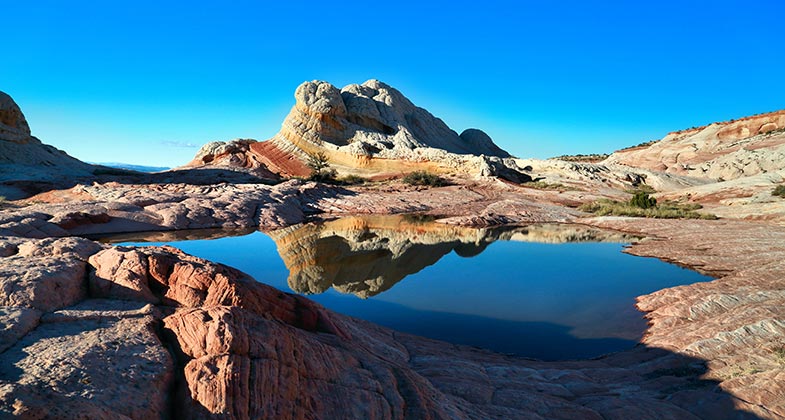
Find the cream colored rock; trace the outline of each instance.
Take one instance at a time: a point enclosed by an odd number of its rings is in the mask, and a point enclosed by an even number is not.
[[[397,90],[377,80],[369,80],[361,85],[351,84],[340,90],[324,81],[304,82],[295,92],[295,105],[283,123],[280,131],[269,141],[258,143],[240,140],[209,143],[200,150],[188,167],[229,167],[256,168],[260,171],[268,170],[284,176],[307,176],[311,170],[306,166],[309,156],[320,153],[326,156],[331,167],[341,173],[367,176],[388,177],[418,170],[437,172],[457,172],[476,177],[498,176],[516,182],[525,182],[531,180],[527,175],[519,172],[509,159],[510,155],[493,143],[488,135],[477,129],[467,129],[460,136],[443,122],[424,109],[416,106]]]
[[[467,132],[463,138],[425,110],[414,105],[397,90],[377,80],[370,80],[360,85],[349,85],[340,90],[325,82],[320,81],[306,82],[299,86],[295,93],[296,104],[284,123],[281,131],[275,138],[275,142],[289,142],[296,146],[303,140],[315,146],[335,146],[337,151],[344,146],[351,146],[351,150],[359,155],[393,159],[412,159],[414,150],[420,148],[434,148],[457,154],[482,154],[509,157],[507,153],[495,146],[489,138],[478,130]]]
[[[728,122],[716,123],[707,126],[671,133],[663,139],[645,147],[638,147],[617,151],[602,163],[617,163],[633,167],[715,180],[730,180],[785,169],[785,111],[777,111]]]

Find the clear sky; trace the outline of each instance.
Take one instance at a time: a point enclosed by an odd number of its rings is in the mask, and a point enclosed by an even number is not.
[[[192,1],[179,3],[159,1],[24,1],[4,2],[0,64],[0,89],[14,97],[26,114],[35,135],[85,161],[174,166],[188,162],[202,143],[241,137],[263,140],[273,136],[294,101],[292,92],[302,81],[320,79],[340,86],[377,78],[399,89],[416,104],[429,110],[459,132],[471,126],[485,130],[500,146],[521,157],[546,157],[567,153],[605,152],[663,136],[669,131],[752,114],[785,108],[785,1],[566,1],[334,2]]]

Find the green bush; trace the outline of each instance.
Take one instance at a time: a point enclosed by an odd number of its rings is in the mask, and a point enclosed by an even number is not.
[[[521,186],[531,188],[543,190],[550,190],[565,191],[576,190],[561,183],[550,183],[543,181],[533,181],[520,184]]]
[[[306,165],[310,168],[315,172],[320,172],[321,170],[329,168],[329,164],[327,156],[324,153],[320,152],[313,155],[309,155]]]
[[[641,191],[637,191],[639,192],[635,192],[629,203],[631,206],[636,207],[643,209],[655,208],[657,205],[657,201],[654,197],[650,197],[648,193]]]
[[[345,185],[356,185],[365,184],[369,180],[361,176],[353,175],[347,175],[338,179],[338,183]]]
[[[653,207],[643,208],[636,206],[629,202],[622,202],[613,200],[604,199],[581,205],[579,210],[594,214],[600,216],[620,216],[676,219],[680,218],[693,219],[701,219],[714,220],[718,218],[715,215],[706,213],[701,213],[694,211],[702,207],[698,204],[688,204],[664,203]]]
[[[626,192],[634,195],[635,194],[639,192],[643,192],[649,194],[653,194],[657,192],[654,188],[649,185],[645,184],[640,184],[636,186],[634,187],[636,188],[624,190]]]
[[[784,198],[785,198],[785,184],[781,184],[783,185],[779,185],[772,190],[772,195],[774,196],[778,196]]]
[[[445,181],[440,177],[438,175],[432,174],[426,171],[416,171],[406,175],[403,179],[403,182],[410,185],[421,186],[427,186],[436,187],[445,185]]]
[[[327,156],[324,153],[320,152],[313,155],[309,155],[306,164],[311,170],[311,172],[307,179],[311,181],[324,182],[335,182],[337,174],[335,170],[330,168]]]
[[[328,183],[336,183],[337,172],[333,169],[323,169],[318,171],[314,170],[311,172],[307,179],[310,181],[314,181]]]

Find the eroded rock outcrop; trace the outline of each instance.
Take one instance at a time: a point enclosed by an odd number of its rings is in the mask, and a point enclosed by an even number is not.
[[[357,156],[372,156],[389,159],[417,160],[417,149],[426,148],[439,149],[450,153],[509,157],[508,153],[499,148],[483,133],[478,130],[467,131],[461,137],[443,122],[424,109],[415,106],[397,90],[377,80],[369,80],[361,85],[353,84],[340,89],[321,81],[305,82],[298,87],[295,93],[296,104],[284,122],[281,130],[273,140],[281,148],[317,146],[332,146],[335,151],[347,145],[349,154]]]
[[[201,147],[190,166],[198,167],[203,165],[216,166],[225,168],[245,170],[264,179],[278,180],[281,176],[270,171],[269,167],[276,168],[283,167],[287,159],[277,159],[273,156],[269,156],[259,149],[261,145],[256,140],[248,139],[238,139],[227,142],[211,142]],[[296,173],[305,173],[305,166],[301,164],[304,169],[298,168],[292,171]],[[291,166],[300,162],[289,159]]]
[[[80,185],[59,193],[64,203],[41,203],[3,211],[0,215],[0,235],[20,236],[42,238],[54,236],[102,234],[125,232],[218,228],[239,228],[256,227],[275,228],[303,222],[307,215],[323,211],[320,203],[332,197],[350,193],[339,188],[294,180],[274,186],[255,184],[234,184],[222,183],[210,185],[170,184],[122,184],[114,182]]]
[[[324,81],[304,82],[295,92],[295,105],[284,121],[280,132],[267,142],[251,142],[243,140],[210,143],[202,148],[188,167],[212,166],[241,167],[257,170],[268,170],[284,176],[307,176],[310,171],[306,165],[309,155],[324,153],[332,167],[342,173],[382,177],[420,170],[469,173],[474,176],[497,176],[516,182],[525,182],[532,179],[506,161],[511,156],[492,142],[488,135],[477,129],[468,129],[459,135],[443,122],[424,109],[416,106],[397,90],[377,80],[369,80],[361,85],[353,84],[340,89]]]
[[[171,356],[158,339],[156,333],[157,322],[150,306],[142,308],[116,300],[108,301],[91,300],[87,280],[90,268],[86,260],[104,247],[85,239],[71,238],[35,240],[18,238],[1,238],[0,242],[4,251],[0,257],[0,317],[3,321],[3,329],[0,333],[0,410],[4,416],[27,418],[159,418],[166,410],[173,369]]]

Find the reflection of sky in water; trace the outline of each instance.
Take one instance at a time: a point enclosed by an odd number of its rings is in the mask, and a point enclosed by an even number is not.
[[[705,276],[655,259],[636,257],[620,252],[624,245],[616,243],[575,243],[553,244],[496,241],[476,257],[466,258],[451,252],[434,264],[406,278],[385,292],[364,300],[332,290],[309,297],[339,312],[358,317],[406,332],[528,356],[547,359],[589,357],[632,347],[645,328],[645,322],[634,306],[634,297],[664,288],[706,280]],[[177,241],[169,243],[190,254],[235,267],[263,282],[286,291],[291,291],[287,284],[288,270],[278,255],[275,242],[262,232],[256,232],[249,235],[206,240]],[[124,243],[144,245],[157,245],[162,243]]]

